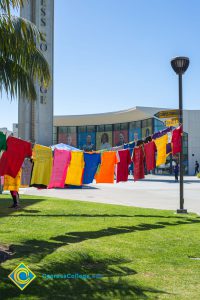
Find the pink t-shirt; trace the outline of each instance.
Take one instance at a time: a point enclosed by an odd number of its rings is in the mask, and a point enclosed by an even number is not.
[[[52,172],[50,182],[48,186],[48,188],[64,188],[66,175],[67,173],[68,167],[70,163],[71,159],[71,151],[65,150],[61,150],[55,149],[54,152],[54,156]]]

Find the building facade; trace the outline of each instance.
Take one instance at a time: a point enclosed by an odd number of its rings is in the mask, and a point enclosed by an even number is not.
[[[47,89],[40,85],[36,81],[35,86],[37,94],[37,100],[33,102],[30,102],[29,99],[19,99],[18,113],[18,134],[20,138],[45,145],[49,145],[52,144],[53,134],[53,73],[54,27],[54,0],[30,0],[25,2],[20,12],[21,17],[25,18],[29,20],[36,25],[45,38],[45,42],[41,40],[37,46],[41,51],[49,64],[52,79],[51,84]]]
[[[54,116],[54,128],[53,143],[64,143],[83,149],[87,146],[88,141],[93,145],[93,149],[103,149],[103,144],[107,142],[107,146],[115,146],[133,141],[138,139],[142,139],[165,128],[165,125],[162,119],[158,119],[155,114],[165,109],[161,108],[145,107],[137,107],[122,111],[98,114],[66,116]],[[184,126],[184,134],[183,149],[185,174],[194,175],[194,168],[195,160],[200,161],[200,133],[198,126],[200,118],[200,110],[185,110],[183,114]],[[172,172],[172,165],[173,157],[169,156],[167,160],[167,167],[165,166],[162,170],[158,168],[158,172],[165,174]]]

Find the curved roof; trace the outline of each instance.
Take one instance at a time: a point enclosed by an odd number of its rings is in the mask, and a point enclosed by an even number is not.
[[[164,110],[169,108],[164,108],[144,107],[136,106],[136,107],[125,110],[118,111],[114,112],[101,113],[97,114],[73,115],[71,115],[54,116],[54,126],[76,126],[91,125],[112,124],[129,122],[147,119],[152,117],[159,111]]]

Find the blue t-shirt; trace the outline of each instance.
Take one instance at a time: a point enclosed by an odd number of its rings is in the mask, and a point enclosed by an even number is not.
[[[101,162],[101,154],[99,153],[84,153],[84,157],[85,165],[83,179],[83,184],[87,184],[92,183],[98,167]]]

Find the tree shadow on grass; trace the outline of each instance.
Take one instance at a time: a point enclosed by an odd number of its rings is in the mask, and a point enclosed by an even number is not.
[[[81,218],[79,217],[93,218],[100,217],[104,218],[107,217],[112,217],[116,218],[119,217],[131,218],[135,217],[134,215],[130,215],[112,214],[39,214],[40,211],[34,210],[19,210],[21,211],[29,213],[27,214],[16,214],[11,216],[14,217],[20,217],[24,216],[29,217],[76,217]],[[0,215],[1,217],[1,213]],[[38,214],[35,214],[36,213]]]
[[[15,253],[13,258],[17,258],[21,259],[24,257],[36,263],[40,262],[45,256],[50,254],[57,250],[58,248],[72,244],[78,243],[89,240],[98,239],[104,237],[115,236],[113,235],[132,233],[142,231],[146,231],[166,228],[167,227],[200,223],[200,219],[192,219],[186,221],[184,220],[171,223],[167,222],[157,222],[153,224],[143,223],[133,226],[128,226],[110,227],[102,229],[95,231],[86,231],[68,232],[63,235],[51,237],[49,241],[43,240],[34,239],[30,240],[27,240],[22,243],[18,245],[11,245],[10,247],[11,251]]]
[[[85,253],[75,253],[64,261],[56,262],[51,262],[51,264],[37,267],[35,270],[31,268],[37,277],[23,292],[24,296],[27,299],[34,297],[37,299],[67,299],[76,300],[81,299],[98,300],[105,299],[109,300],[116,299],[151,299],[153,300],[158,299],[158,294],[168,294],[167,292],[160,290],[139,283],[134,279],[134,275],[138,273],[133,269],[126,266],[130,261],[125,259],[113,258],[95,258]],[[8,274],[13,270],[8,270],[1,267],[0,271],[2,282],[0,282],[2,299],[19,299],[21,292],[8,278],[6,281]],[[86,279],[74,278],[60,278],[65,274],[91,275],[100,274],[102,277]],[[53,274],[61,277],[52,279]],[[47,276],[51,277],[49,280]]]
[[[50,241],[40,240],[29,240],[25,241],[19,245],[14,245],[10,248],[16,253],[12,257],[12,259],[21,261],[25,260],[25,264],[37,264],[36,270],[32,269],[37,273],[38,278],[31,285],[31,289],[27,288],[23,293],[27,294],[27,298],[36,295],[40,295],[40,299],[100,299],[158,299],[157,295],[165,292],[148,287],[142,286],[134,281],[129,281],[124,277],[133,275],[137,272],[125,266],[119,266],[123,262],[116,260],[94,260],[86,255],[61,263],[56,262],[46,266],[41,267],[43,258],[60,248],[69,244],[78,243],[88,240],[97,239],[103,237],[107,237],[119,234],[130,233],[141,231],[161,229],[167,227],[200,223],[199,219],[181,220],[173,223],[165,222],[159,222],[152,224],[147,224],[143,223],[133,226],[127,226],[111,227],[95,231],[68,232],[64,235],[52,237]],[[100,279],[93,279],[89,280],[77,279],[65,280],[57,279],[47,280],[41,277],[43,273],[48,274],[72,273],[87,274],[101,273],[105,276]],[[4,298],[0,299],[7,299],[21,294],[19,290],[11,283],[7,277],[12,270],[8,270],[0,267],[0,276],[2,279],[0,285]]]

